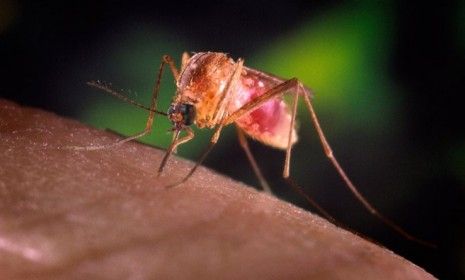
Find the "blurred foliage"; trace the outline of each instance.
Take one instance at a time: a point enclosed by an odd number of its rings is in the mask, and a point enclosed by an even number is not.
[[[386,64],[389,54],[389,38],[391,30],[387,20],[390,15],[389,9],[381,6],[362,5],[358,8],[340,7],[331,12],[319,15],[308,22],[304,22],[292,32],[285,34],[260,52],[249,58],[245,58],[246,64],[252,67],[287,78],[297,77],[316,92],[316,107],[320,114],[331,119],[333,131],[341,132],[356,129],[385,130],[392,120],[396,97],[390,90],[390,85],[385,79]],[[149,27],[124,28],[117,40],[106,40],[104,47],[109,52],[98,63],[107,65],[109,73],[113,73],[112,77],[108,77],[113,84],[140,92],[139,96],[130,93],[126,95],[145,104],[150,104],[149,93],[154,82],[160,59],[163,54],[172,54],[178,62],[184,46],[188,45],[173,40],[172,36],[162,29],[155,30]],[[86,105],[81,118],[97,127],[112,129],[126,135],[136,133],[144,127],[147,113],[116,100],[100,97]],[[159,121],[162,116],[155,121],[154,134],[141,140],[156,146],[166,147],[172,139],[169,133],[170,124],[167,120]],[[167,109],[175,90],[171,74],[165,71],[162,83],[158,108],[163,111]],[[195,157],[205,145],[210,133],[196,132],[196,139],[190,143],[189,149],[180,148],[180,154],[187,157]],[[234,135],[226,130],[222,137],[222,141]]]
[[[389,56],[390,32],[389,19],[391,15],[390,10],[380,6],[373,6],[354,8],[341,7],[337,10],[321,15],[303,25],[292,33],[285,36],[258,55],[256,59],[261,69],[289,78],[294,75],[314,90],[318,111],[324,114],[329,114],[337,126],[337,130],[350,129],[358,125],[371,129],[380,129],[388,122],[396,102],[396,96],[389,92],[390,87],[386,79],[386,62]],[[369,126],[370,122],[376,126]]]

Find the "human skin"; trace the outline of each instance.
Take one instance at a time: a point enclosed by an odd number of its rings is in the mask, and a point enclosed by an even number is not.
[[[174,156],[168,163],[162,177],[156,178],[156,171],[164,152],[132,141],[111,149],[91,151],[77,151],[64,148],[71,146],[103,145],[116,142],[119,136],[92,128],[38,109],[24,107],[0,99],[0,272],[3,279],[254,279],[436,279],[422,269],[392,252],[333,225],[320,217],[202,167],[185,183],[167,190],[166,186],[182,178],[194,164]]]

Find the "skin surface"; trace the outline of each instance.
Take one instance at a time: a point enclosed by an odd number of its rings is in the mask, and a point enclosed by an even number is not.
[[[201,167],[185,184],[169,189],[163,187],[182,178],[194,163],[174,157],[169,162],[163,175],[159,179],[154,176],[164,152],[132,141],[112,149],[92,151],[76,151],[62,148],[73,145],[79,146],[108,144],[117,140],[119,136],[90,128],[76,122],[36,109],[22,107],[0,99],[0,269],[3,279],[254,279],[435,279],[430,274],[406,260],[345,230],[340,229],[317,216]]]

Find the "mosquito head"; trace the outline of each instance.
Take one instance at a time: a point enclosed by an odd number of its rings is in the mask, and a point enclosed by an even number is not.
[[[189,126],[194,123],[195,117],[195,112],[196,114],[195,108],[193,105],[184,103],[172,103],[169,108],[168,111],[168,116],[171,121],[173,124],[175,129],[180,129],[185,126]]]

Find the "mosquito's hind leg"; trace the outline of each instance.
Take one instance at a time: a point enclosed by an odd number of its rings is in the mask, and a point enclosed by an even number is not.
[[[133,135],[129,136],[114,143],[106,145],[90,146],[86,146],[82,147],[78,146],[69,146],[65,147],[66,149],[79,150],[84,150],[89,151],[94,150],[107,149],[115,147],[130,141],[134,140],[151,133],[154,119],[157,107],[158,94],[160,89],[161,79],[163,71],[165,65],[168,64],[175,79],[177,79],[179,75],[173,60],[169,55],[164,55],[158,71],[158,75],[156,77],[156,82],[153,88],[152,92],[151,103],[150,108],[146,108],[149,110],[149,116],[148,116],[144,130]],[[140,107],[144,107],[137,103],[127,99],[123,94],[119,93],[108,87],[97,83],[87,83],[90,85],[105,91],[123,100]]]
[[[273,193],[267,181],[263,175],[255,159],[255,158],[251,152],[248,142],[244,133],[240,128],[236,126],[236,127],[238,138],[240,145],[243,149],[246,154],[247,158],[248,159],[257,178],[258,179],[263,190],[268,193],[273,195]]]
[[[374,207],[367,200],[358,190],[343,170],[336,158],[321,128],[310,99],[312,93],[309,89],[305,88],[301,82],[297,78],[292,78],[272,88],[262,95],[256,98],[250,102],[244,105],[228,117],[225,121],[226,125],[233,122],[242,116],[252,111],[273,98],[284,95],[294,89],[295,98],[296,100],[298,95],[302,95],[308,110],[310,112],[311,120],[316,130],[325,153],[328,158],[349,189],[353,194],[371,214],[375,216],[388,226],[401,235],[408,239],[427,246],[434,247],[434,244],[417,238],[407,232],[401,227],[383,215]],[[289,170],[291,146],[288,142],[288,147],[286,151],[286,159],[283,174],[283,178],[289,178]],[[296,102],[294,102],[292,119],[295,119],[296,111]]]
[[[294,88],[295,90],[293,91],[294,97],[292,107],[291,121],[288,142],[286,150],[286,155],[285,164],[283,170],[283,177],[288,185],[295,191],[301,195],[305,198],[307,202],[320,212],[325,218],[334,223],[337,221],[307,194],[302,188],[295,183],[293,179],[289,176],[290,164],[292,145],[292,133],[294,126],[297,113],[297,107],[299,94],[299,90],[297,89],[298,83],[294,82],[288,84],[288,86],[281,90],[285,91]],[[264,190],[272,194],[270,189],[258,166],[258,165],[250,150],[245,136],[241,129],[237,127],[239,141],[247,156],[251,164],[253,169],[261,184]]]
[[[180,181],[174,183],[167,186],[166,187],[166,188],[170,188],[175,187],[187,181],[195,172],[198,168],[203,162],[211,151],[217,142],[221,133],[223,126],[221,125],[216,128],[216,129],[212,137],[208,146],[202,153],[200,157],[196,162],[187,175],[183,177]],[[161,172],[159,169],[159,173]]]
[[[303,95],[306,106],[310,114],[311,119],[319,138],[325,154],[330,161],[349,189],[353,194],[363,205],[371,214],[375,216],[379,219],[386,225],[407,239],[429,247],[435,247],[435,245],[427,241],[422,240],[412,235],[404,230],[404,229],[394,222],[380,213],[375,207],[371,205],[365,197],[360,193],[355,185],[354,185],[340,165],[338,161],[334,155],[333,151],[326,138],[322,130],[316,114],[310,99],[311,94],[310,90],[306,89],[301,85],[298,86]]]
[[[294,96],[292,106],[291,121],[290,128],[288,136],[288,145],[287,143],[285,162],[283,170],[283,177],[288,185],[307,200],[307,202],[320,212],[325,218],[332,222],[336,224],[336,220],[326,211],[309,195],[298,185],[295,182],[290,176],[290,168],[292,145],[293,147],[292,140],[292,135],[295,123],[297,112],[297,108],[300,91],[299,87],[301,86],[300,83],[296,83],[296,88],[293,92]]]

